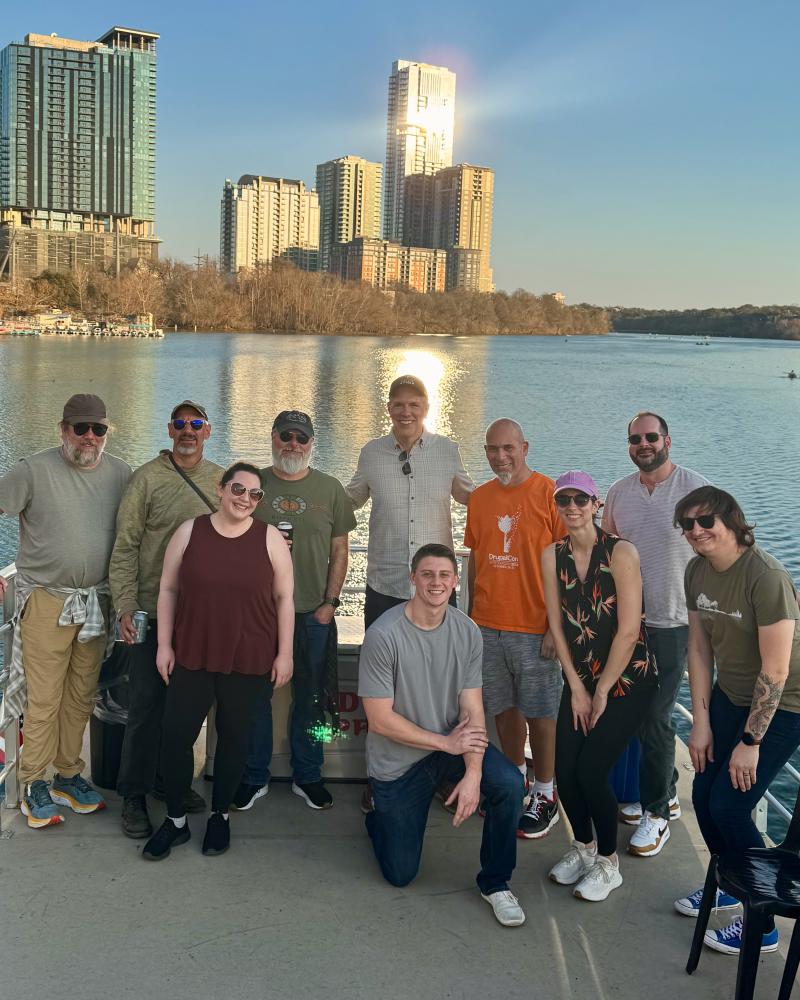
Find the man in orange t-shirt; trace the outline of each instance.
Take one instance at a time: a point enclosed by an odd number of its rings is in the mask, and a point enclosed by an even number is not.
[[[546,835],[559,818],[553,783],[556,721],[563,681],[547,625],[540,556],[545,548],[564,534],[553,500],[554,481],[527,466],[528,443],[518,422],[505,418],[493,422],[486,430],[485,454],[496,477],[473,491],[468,504],[465,545],[471,549],[469,568],[470,614],[483,635],[483,696],[487,714],[494,716],[502,750],[527,778],[525,738],[529,729],[534,761],[534,784],[530,801],[519,822],[518,836],[534,840]]]

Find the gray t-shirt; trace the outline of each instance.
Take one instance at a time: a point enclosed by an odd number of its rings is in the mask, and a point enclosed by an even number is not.
[[[677,466],[667,479],[657,485],[652,494],[641,481],[639,471],[617,481],[609,489],[603,510],[602,527],[633,543],[640,555],[646,622],[649,627],[670,628],[688,624],[685,602],[683,582],[686,565],[695,554],[678,529],[673,526],[674,511],[678,502],[693,490],[709,483],[704,477],[689,469]]]
[[[392,698],[395,712],[429,732],[446,735],[459,723],[459,695],[462,690],[482,687],[482,638],[478,627],[463,613],[448,606],[443,623],[433,630],[424,630],[413,624],[405,614],[406,603],[388,610],[367,630],[360,654],[358,692],[360,697]],[[432,751],[403,745],[371,731],[367,737],[367,766],[370,777],[384,781],[396,780]]]
[[[16,564],[18,570],[38,586],[78,588],[94,586],[106,579],[114,540],[117,509],[131,474],[131,469],[124,461],[104,453],[98,467],[84,471],[76,468],[63,457],[60,447],[40,452],[21,460],[0,479],[0,510],[9,515],[19,515],[20,541]]]

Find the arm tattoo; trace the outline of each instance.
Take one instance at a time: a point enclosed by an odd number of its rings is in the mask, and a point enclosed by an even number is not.
[[[785,682],[773,682],[762,670],[759,674],[755,684],[751,706],[751,711],[745,728],[758,739],[763,738],[778,707],[783,691]]]

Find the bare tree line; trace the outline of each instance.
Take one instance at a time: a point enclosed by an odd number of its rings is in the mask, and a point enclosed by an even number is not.
[[[157,326],[208,331],[299,332],[331,334],[403,334],[428,333],[491,334],[571,334],[607,332],[611,327],[605,310],[590,305],[566,306],[553,295],[537,296],[523,290],[488,294],[457,292],[424,295],[401,289],[386,294],[364,283],[346,282],[326,273],[304,272],[287,261],[231,276],[223,275],[212,263],[195,267],[169,259],[152,263],[141,262],[123,271],[120,277],[79,266],[70,274],[46,272],[32,280],[0,283],[0,316],[33,312],[52,307],[78,312],[93,320],[152,313]]]

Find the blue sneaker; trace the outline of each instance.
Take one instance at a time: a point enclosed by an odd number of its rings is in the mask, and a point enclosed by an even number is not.
[[[68,807],[77,813],[83,814],[95,812],[105,808],[105,802],[103,798],[80,774],[67,778],[55,773],[52,784],[50,795],[53,801]]]
[[[27,789],[20,802],[20,809],[27,818],[28,826],[35,829],[63,823],[65,818],[59,814],[56,804],[51,797],[47,784],[44,780],[36,780],[28,785]]]
[[[704,890],[700,888],[689,895],[675,901],[674,906],[675,910],[683,915],[694,918],[698,916]],[[735,898],[717,888],[714,908],[723,911],[735,909],[741,905]]]
[[[740,953],[742,942],[743,919],[737,916],[727,927],[720,929],[707,931],[704,936],[704,943],[709,947],[717,951],[727,954],[736,955]],[[775,952],[778,947],[778,932],[776,927],[772,931],[764,933],[762,937],[761,953]]]

